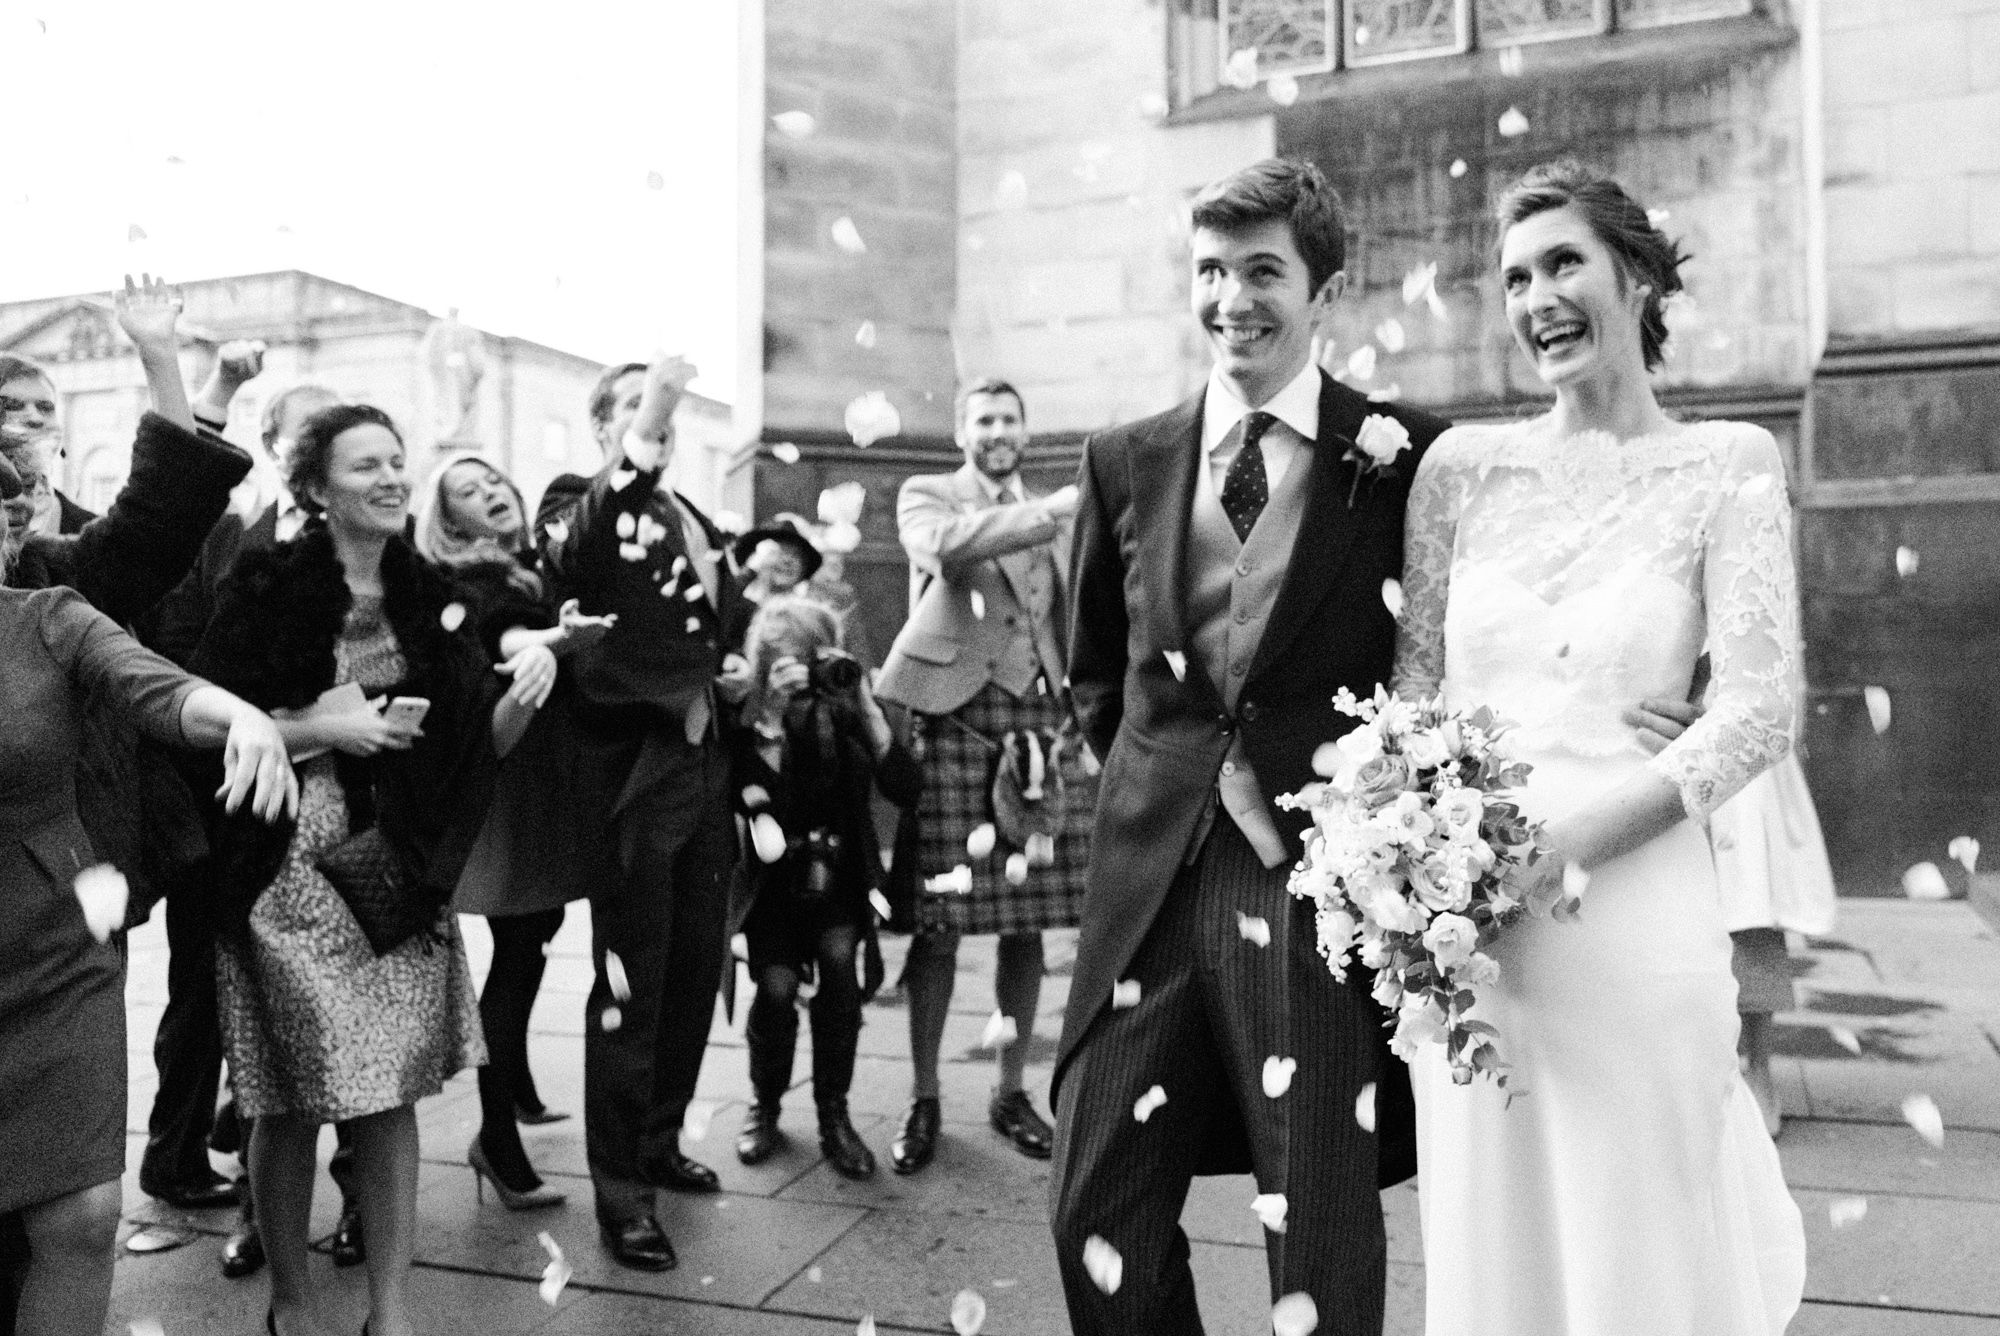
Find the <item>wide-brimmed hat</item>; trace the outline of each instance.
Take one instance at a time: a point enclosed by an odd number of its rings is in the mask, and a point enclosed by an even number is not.
[[[768,540],[789,546],[797,553],[804,567],[803,580],[810,580],[822,565],[823,557],[816,545],[793,516],[781,515],[770,523],[742,534],[733,541],[732,551],[739,566],[745,565],[761,543]]]

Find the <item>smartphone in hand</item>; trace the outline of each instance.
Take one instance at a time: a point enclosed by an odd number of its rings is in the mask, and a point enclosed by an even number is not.
[[[390,722],[413,729],[419,727],[430,707],[428,699],[417,697],[397,697],[391,700],[384,711],[384,717]]]

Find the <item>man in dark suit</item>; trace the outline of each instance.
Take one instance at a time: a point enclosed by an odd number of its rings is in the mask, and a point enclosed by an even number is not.
[[[1338,688],[1367,693],[1390,677],[1395,627],[1382,586],[1402,572],[1404,503],[1421,451],[1447,424],[1416,411],[1371,403],[1314,366],[1311,342],[1343,287],[1344,225],[1337,195],[1311,165],[1272,159],[1210,185],[1193,202],[1192,305],[1215,360],[1205,391],[1166,413],[1094,436],[1085,446],[1076,544],[1070,680],[1086,738],[1105,760],[1078,956],[1057,1060],[1053,1222],[1071,1318],[1077,1332],[1201,1332],[1180,1212],[1193,1173],[1255,1172],[1274,1296],[1304,1292],[1316,1306],[1320,1333],[1378,1336],[1384,1315],[1385,1237],[1377,1187],[1408,1176],[1415,1164],[1406,1071],[1388,1055],[1364,970],[1337,984],[1318,955],[1312,908],[1285,891],[1306,822],[1271,802],[1311,782],[1314,748],[1352,726],[1331,705]],[[1107,1295],[1091,1278],[1085,1245],[1096,1235],[1123,1256],[1123,1285]],[[1267,1074],[1267,1058],[1297,1064],[1287,1087]],[[1374,1117],[1357,1118],[1357,1102],[1374,1085]]]
[[[585,1133],[601,1237],[616,1261],[641,1270],[668,1270],[678,1259],[654,1212],[654,1188],[713,1193],[720,1185],[713,1171],[682,1154],[678,1136],[698,1078],[725,957],[727,883],[737,854],[726,763],[717,728],[718,692],[740,700],[748,675],[722,676],[723,638],[737,598],[724,537],[700,510],[661,483],[674,447],[672,413],[693,371],[676,357],[642,370],[631,411],[618,404],[601,421],[618,447],[578,499],[543,523],[550,591],[557,600],[577,598],[585,612],[619,619],[604,640],[570,658],[578,738],[578,805],[602,820],[583,834],[597,970],[587,1005],[585,1052]],[[607,971],[606,954],[616,954],[623,970]]]

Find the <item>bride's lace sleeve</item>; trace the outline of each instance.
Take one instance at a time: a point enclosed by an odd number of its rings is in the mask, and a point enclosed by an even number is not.
[[[1399,618],[1392,690],[1404,698],[1423,699],[1436,695],[1444,676],[1446,608],[1457,526],[1468,479],[1463,429],[1453,429],[1440,436],[1426,453],[1417,470],[1406,507],[1402,613]]]
[[[1703,593],[1713,678],[1706,714],[1648,764],[1678,787],[1687,813],[1698,822],[1791,749],[1800,692],[1797,586],[1790,541],[1790,513],[1782,464],[1772,438],[1761,429],[1747,428],[1735,445],[1723,476],[1703,555]]]

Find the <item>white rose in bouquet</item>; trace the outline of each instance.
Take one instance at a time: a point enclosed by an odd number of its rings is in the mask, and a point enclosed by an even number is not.
[[[1391,1041],[1392,1051],[1408,1062],[1423,1045],[1442,1042],[1446,1033],[1446,1015],[1424,995],[1410,994],[1404,997],[1398,1013],[1397,1027]]]
[[[1456,979],[1461,983],[1476,987],[1489,986],[1499,981],[1500,967],[1498,962],[1481,952],[1474,951],[1455,972]]]
[[[1433,815],[1440,822],[1449,838],[1461,841],[1477,838],[1484,807],[1483,795],[1476,789],[1461,787],[1448,790],[1433,803]]]
[[[1412,766],[1419,770],[1434,769],[1443,765],[1451,758],[1450,750],[1440,732],[1435,729],[1426,729],[1412,733],[1402,741],[1402,752]]]
[[[1463,964],[1470,959],[1477,944],[1478,932],[1476,925],[1469,919],[1457,913],[1445,912],[1435,916],[1424,933],[1423,941],[1441,968],[1451,970]]]

